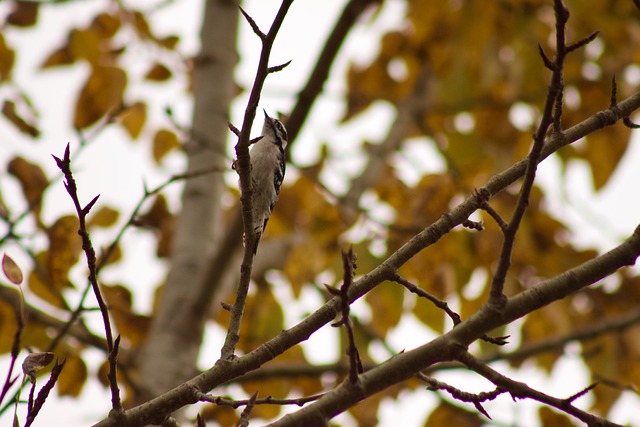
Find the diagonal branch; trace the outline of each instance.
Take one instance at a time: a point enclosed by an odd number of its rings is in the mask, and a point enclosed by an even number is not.
[[[548,405],[573,416],[582,421],[588,426],[620,426],[605,419],[591,414],[573,406],[574,401],[585,394],[592,389],[596,385],[592,385],[568,398],[562,399],[551,396],[529,387],[527,384],[513,380],[503,375],[477,359],[470,354],[466,352],[460,355],[459,360],[470,368],[490,381],[500,388],[507,390],[515,400],[517,398],[521,399],[528,398]]]

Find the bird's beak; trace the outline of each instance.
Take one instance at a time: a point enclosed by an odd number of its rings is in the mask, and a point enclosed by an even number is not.
[[[265,118],[270,118],[267,113],[265,109],[263,109],[264,114]]]

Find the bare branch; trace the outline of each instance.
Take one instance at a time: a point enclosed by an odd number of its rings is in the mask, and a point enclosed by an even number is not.
[[[78,234],[81,236],[83,252],[84,250],[89,272],[89,281],[100,310],[102,316],[105,332],[109,357],[109,378],[111,393],[113,411],[117,413],[122,411],[122,407],[115,373],[117,368],[116,358],[117,350],[115,350],[111,326],[108,309],[101,293],[97,278],[96,255],[88,232],[86,226],[86,217],[90,209],[98,198],[96,197],[84,208],[82,208],[78,197],[76,183],[70,168],[70,148],[68,143],[64,155],[62,159],[53,156],[58,167],[65,177],[65,187],[70,196],[75,207],[79,222],[79,227]]]
[[[325,286],[332,295],[339,298],[341,309],[341,319],[330,325],[334,327],[345,326],[347,333],[348,343],[347,354],[349,357],[349,373],[348,380],[353,383],[358,383],[358,375],[363,372],[363,368],[355,342],[350,316],[350,309],[349,290],[353,282],[353,277],[355,273],[355,263],[357,258],[351,247],[347,253],[343,252],[342,255],[344,275],[343,283],[339,290],[326,285]]]
[[[228,360],[233,357],[239,337],[239,332],[246,301],[251,275],[256,238],[251,225],[253,223],[252,204],[251,172],[249,150],[249,135],[265,81],[269,73],[269,68],[268,64],[271,50],[277,34],[291,5],[294,0],[283,0],[269,31],[264,37],[260,36],[262,41],[262,48],[254,82],[249,98],[242,126],[235,149],[237,158],[235,163],[240,179],[242,213],[244,225],[244,234],[246,238],[244,256],[241,267],[241,275],[234,304],[231,311],[231,317],[225,340],[221,350],[220,361]],[[246,14],[242,11],[252,27],[254,27]]]
[[[479,374],[486,378],[497,386],[506,390],[511,394],[513,398],[527,398],[535,400],[553,407],[579,419],[589,426],[620,426],[605,419],[591,414],[574,407],[572,404],[576,399],[593,388],[593,385],[566,399],[561,399],[553,397],[529,387],[527,384],[513,380],[499,373],[484,363],[475,358],[470,354],[465,352],[459,358],[460,361]]]

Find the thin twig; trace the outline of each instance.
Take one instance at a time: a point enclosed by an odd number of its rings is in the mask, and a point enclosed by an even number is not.
[[[428,390],[441,390],[445,391],[455,399],[464,402],[469,402],[473,403],[476,409],[489,419],[492,419],[481,404],[482,402],[491,401],[500,395],[508,392],[508,390],[497,386],[492,392],[471,393],[463,391],[443,382],[437,380],[422,373],[418,373],[417,377],[429,385]]]
[[[540,47],[541,56],[546,67],[552,71],[552,77],[547,92],[543,114],[537,129],[534,134],[532,147],[529,154],[522,185],[516,206],[509,223],[504,230],[504,239],[498,264],[492,280],[489,303],[492,308],[499,311],[503,309],[507,299],[503,292],[506,277],[511,265],[511,257],[515,241],[515,237],[529,202],[529,198],[534,182],[538,164],[541,159],[548,131],[551,125],[555,123],[554,134],[559,139],[563,138],[562,129],[560,129],[560,120],[562,113],[562,105],[561,98],[564,87],[563,80],[563,67],[566,56],[569,52],[585,45],[595,38],[595,33],[567,47],[565,37],[566,24],[569,18],[569,13],[561,0],[554,0],[554,6],[556,21],[556,54],[553,62],[548,58]]]
[[[344,275],[343,283],[339,290],[328,285],[325,285],[326,289],[334,296],[340,297],[341,319],[331,324],[332,327],[344,326],[347,332],[348,341],[347,354],[349,357],[349,381],[354,384],[358,382],[358,375],[363,372],[363,367],[355,341],[352,324],[350,318],[350,309],[349,290],[353,282],[356,257],[351,247],[347,253],[343,252],[342,255]]]
[[[255,399],[254,404],[257,405],[295,405],[301,407],[305,405],[306,403],[314,401],[322,397],[326,393],[322,393],[304,397],[287,399],[277,399],[270,396],[259,399]],[[199,400],[203,402],[209,402],[221,406],[228,406],[235,409],[249,404],[249,400],[235,400],[221,396],[215,396],[203,393],[199,395]]]
[[[575,417],[582,421],[589,426],[620,426],[602,418],[579,409],[572,405],[573,401],[594,387],[590,386],[578,393],[566,399],[561,399],[553,397],[532,388],[525,383],[516,381],[499,373],[467,352],[463,352],[458,359],[461,362],[471,369],[487,379],[497,386],[506,389],[514,399],[521,399],[526,398],[535,400],[557,409]]]
[[[97,200],[99,196],[94,197],[88,204],[83,207],[81,206],[77,192],[77,186],[70,167],[70,148],[68,143],[64,154],[63,159],[53,156],[59,169],[61,170],[65,178],[65,187],[73,202],[79,221],[79,228],[78,233],[82,240],[82,247],[86,258],[89,271],[89,281],[100,310],[102,317],[106,336],[109,366],[109,371],[108,375],[111,392],[112,408],[115,413],[123,412],[116,377],[117,362],[116,364],[117,347],[119,339],[114,342],[109,315],[108,308],[101,293],[97,278],[96,254],[86,227],[86,217]]]

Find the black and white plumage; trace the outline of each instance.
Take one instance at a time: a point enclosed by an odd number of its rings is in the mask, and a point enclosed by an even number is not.
[[[255,241],[254,254],[257,250],[258,244],[278,198],[280,189],[285,173],[285,149],[287,145],[287,133],[285,128],[279,120],[271,117],[264,111],[265,116],[261,139],[254,145],[250,152],[252,191],[253,189],[252,206],[253,228],[256,237]]]

